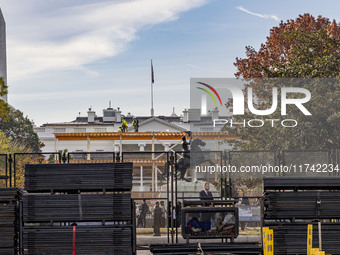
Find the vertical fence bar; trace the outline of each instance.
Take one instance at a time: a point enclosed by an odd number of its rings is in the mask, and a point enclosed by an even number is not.
[[[9,166],[9,187],[12,187],[12,154],[9,154],[8,162]]]
[[[319,250],[322,251],[322,240],[321,225],[321,221],[319,221],[318,224],[318,229],[319,243]]]
[[[5,187],[8,187],[8,178],[9,180],[8,171],[8,158],[6,153],[5,158],[5,179],[6,177],[5,182]]]
[[[313,231],[313,225],[311,224],[308,225],[307,234],[307,255],[311,255],[312,247]]]
[[[174,215],[176,218],[175,224],[176,236],[176,243],[178,243],[178,228],[177,224],[178,220],[177,218],[176,211],[180,209],[176,207],[179,205],[177,205],[178,201],[177,186],[177,180],[178,168],[176,163],[175,165],[175,208]],[[177,158],[175,155],[175,162],[177,162]]]
[[[267,227],[262,227],[262,243],[263,251],[263,255],[270,255],[268,254],[267,239],[267,232],[269,228]]]
[[[274,239],[273,230],[271,229],[268,230],[269,240],[269,254],[267,255],[274,255]]]
[[[174,207],[173,203],[174,199],[174,189],[173,185],[174,177],[174,168],[175,160],[176,159],[172,158],[172,162],[173,164],[171,166],[171,179],[170,177],[171,185],[171,190],[170,188],[171,195],[170,212],[170,216],[171,234],[171,243],[174,243],[174,225],[173,227],[174,220],[173,222],[174,214]],[[174,157],[176,157],[176,153],[175,156],[171,156]]]
[[[169,169],[171,166],[171,153],[169,158],[169,152],[167,152],[167,159],[166,170],[165,168],[166,172],[166,176],[167,186],[166,188],[167,192],[167,211],[169,211],[169,177],[170,179],[169,173]],[[169,227],[169,222],[166,222],[167,230],[167,243],[171,242],[170,241],[169,229],[170,225]],[[167,219],[166,219],[167,221],[169,220]]]

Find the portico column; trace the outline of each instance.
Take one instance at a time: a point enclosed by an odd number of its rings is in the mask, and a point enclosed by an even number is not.
[[[143,174],[143,166],[140,166],[140,183],[141,191],[144,191]],[[144,151],[146,144],[138,144],[140,151]]]

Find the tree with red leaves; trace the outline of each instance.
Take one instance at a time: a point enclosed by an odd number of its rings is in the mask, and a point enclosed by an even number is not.
[[[268,125],[260,128],[238,127],[231,129],[225,125],[224,130],[228,130],[231,134],[240,137],[232,143],[236,148],[245,150],[258,149],[323,149],[340,148],[340,99],[340,24],[320,16],[316,18],[309,14],[304,14],[295,19],[280,23],[278,27],[273,27],[265,43],[261,45],[258,51],[248,45],[246,49],[246,58],[236,58],[235,66],[237,67],[236,77],[247,81],[246,88],[251,86],[257,98],[253,102],[258,109],[267,109],[271,106],[272,96],[272,86],[279,87],[287,82],[271,82],[255,81],[261,78],[273,78],[277,81],[289,78],[298,78],[300,82],[294,82],[294,87],[298,86],[308,89],[312,95],[311,100],[305,105],[313,115],[305,116],[297,109],[290,109],[288,118],[297,120],[298,124],[295,128],[286,128],[279,125],[272,127]],[[277,119],[281,121],[286,116],[282,116],[278,110],[265,119]],[[248,111],[242,118],[247,119],[260,119]],[[240,117],[234,116],[234,121],[240,121]],[[233,101],[229,101],[225,106],[230,107]]]

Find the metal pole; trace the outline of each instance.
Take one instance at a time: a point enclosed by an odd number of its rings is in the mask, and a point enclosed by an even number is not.
[[[228,178],[229,186],[229,190],[228,194],[230,200],[232,196],[232,185],[231,174],[232,173],[228,172]],[[231,166],[231,151],[229,151],[228,154],[228,166]]]
[[[319,220],[318,224],[318,228],[319,242],[319,250],[322,251],[322,238],[321,227],[321,223]]]
[[[8,162],[9,166],[9,187],[12,187],[12,154],[9,154]]]
[[[171,215],[170,219],[171,229],[171,243],[174,243],[174,225],[173,227],[174,220],[173,222],[174,214],[174,204],[173,206],[174,196],[173,198],[174,192],[173,181],[174,169],[173,167],[175,163],[174,163],[172,159],[171,170],[171,179],[170,177],[171,183],[171,204],[170,211]],[[173,157],[172,158],[173,160]]]
[[[224,187],[224,193],[223,190],[223,180],[225,180],[225,173],[221,173],[220,179],[221,191],[221,198],[223,201],[223,196],[225,200],[226,198],[226,194],[225,196],[226,192]],[[220,154],[220,165],[222,168],[224,161],[223,156],[224,158],[224,152],[221,151]]]
[[[177,208],[177,201],[178,203],[177,198],[178,200],[177,193],[177,169],[178,171],[177,167],[177,164],[175,164],[175,210],[174,214],[176,214],[176,207],[178,211],[179,208]],[[178,230],[177,221],[178,223],[177,214],[176,216],[176,227],[175,225],[176,229],[176,243],[178,243]],[[177,155],[175,152],[175,162],[177,162]]]
[[[154,115],[153,100],[153,81],[154,83],[153,74],[154,76],[153,71],[152,58],[151,60],[151,76],[152,74],[151,79],[151,117],[155,116]]]
[[[6,177],[5,182],[5,187],[8,187],[8,164],[7,153],[5,156],[5,179]]]
[[[14,187],[16,187],[16,159],[15,155],[16,157],[15,153],[14,155],[13,159],[14,157],[13,166],[13,175],[14,183]]]
[[[167,192],[167,202],[166,207],[167,205],[167,211],[169,211],[169,168],[171,164],[171,162],[169,158],[169,152],[167,152],[167,162],[166,173],[167,189],[166,188]],[[167,243],[171,242],[170,241],[169,238],[170,240],[169,231],[169,222],[166,223],[167,227]],[[168,217],[166,217],[166,219],[168,222]],[[164,215],[166,216],[166,214]]]

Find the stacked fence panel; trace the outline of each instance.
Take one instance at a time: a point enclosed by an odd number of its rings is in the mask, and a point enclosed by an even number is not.
[[[75,244],[76,242],[75,254],[96,254],[100,255],[119,254],[132,254],[133,249],[133,245],[131,237],[132,231],[130,227],[92,226],[77,226],[76,237]],[[73,237],[72,226],[48,226],[44,227],[25,227],[24,233],[25,247],[25,254],[32,255],[42,254],[67,255],[72,254],[73,250]]]
[[[31,165],[26,165],[25,176],[25,188],[28,192],[63,191],[75,190],[90,191],[98,191],[102,190],[107,191],[130,191],[132,188],[132,172],[131,174],[132,163],[90,163],[86,164],[47,164],[41,165],[37,164]]]
[[[300,178],[294,177],[275,177],[264,179],[263,214],[263,225],[274,230],[274,248],[275,254],[307,254],[307,227],[309,223],[313,225],[313,247],[319,247],[319,235],[318,222],[321,222],[322,250],[329,254],[340,254],[339,238],[340,234],[340,177],[322,177],[317,178],[313,177]]]
[[[21,203],[22,193],[20,189],[14,188],[0,188],[0,254],[3,255],[18,254],[20,251],[20,240],[21,226],[20,221]]]
[[[67,254],[96,254],[100,255],[121,254],[135,254],[134,209],[131,198],[132,176],[132,163],[109,163],[85,164],[26,165],[25,189],[30,192],[23,197],[23,210],[24,228],[23,232],[24,254],[44,255]]]
[[[284,223],[278,224],[276,223],[272,224],[268,223],[265,225],[274,231],[274,250],[275,254],[307,254],[307,232],[308,224],[313,224],[313,239],[312,243],[314,248],[319,248],[318,231],[318,222],[296,222],[294,223]],[[326,254],[340,254],[339,241],[340,223],[322,223],[321,231],[322,235],[322,250],[326,252]]]
[[[340,191],[331,191],[327,192],[321,191],[312,191],[296,192],[265,192],[264,197],[264,204],[266,209],[264,212],[265,219],[335,219],[340,217]]]
[[[46,194],[29,194],[24,196],[24,213],[23,217],[25,222],[38,222],[61,221],[114,221],[131,220],[132,215],[131,211],[131,193],[113,193],[109,194]]]

